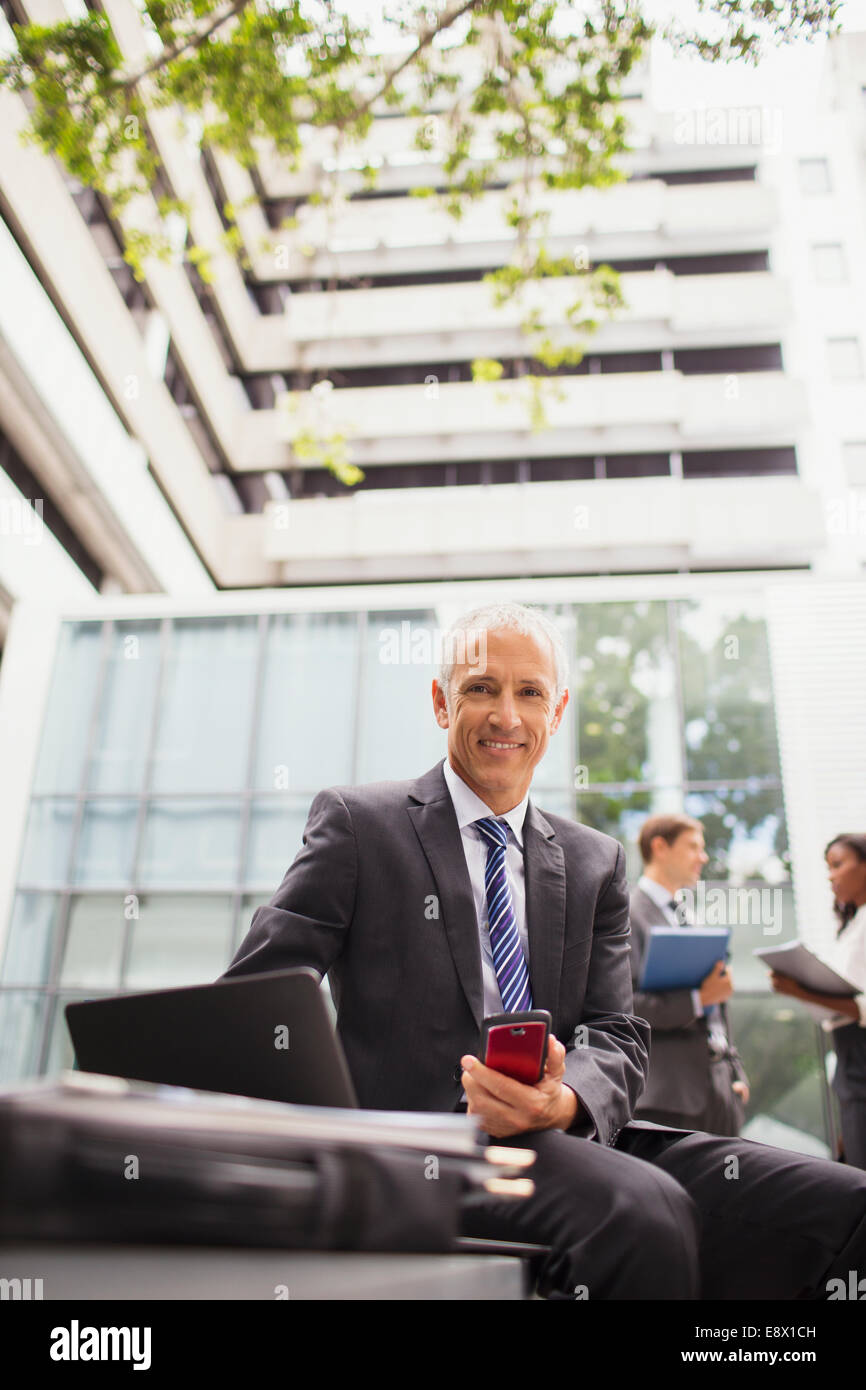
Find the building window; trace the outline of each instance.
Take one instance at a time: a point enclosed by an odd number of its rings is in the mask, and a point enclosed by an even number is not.
[[[670,457],[664,453],[648,453],[646,454],[632,454],[610,455],[605,458],[604,467],[605,477],[609,479],[635,477],[670,476]]]
[[[793,447],[783,446],[735,450],[713,450],[685,451],[682,455],[682,473],[685,478],[714,477],[756,476],[779,474],[797,474],[796,452]]]
[[[802,193],[809,195],[823,194],[831,191],[831,184],[829,164],[826,158],[803,158],[798,161],[800,189]]]
[[[735,372],[770,371],[781,371],[783,367],[781,348],[778,344],[676,349],[673,353],[673,367],[684,374],[721,374]]]
[[[859,340],[855,337],[827,339],[827,352],[830,375],[833,379],[842,380],[862,378],[863,373],[862,358]]]
[[[866,440],[842,443],[842,453],[847,481],[851,486],[860,487],[866,487]]]
[[[812,263],[814,276],[817,281],[830,284],[844,282],[847,278],[847,271],[844,252],[840,243],[826,243],[812,245]]]
[[[654,171],[646,176],[661,181],[670,186],[740,181],[756,181],[756,165],[730,167],[665,171]]]

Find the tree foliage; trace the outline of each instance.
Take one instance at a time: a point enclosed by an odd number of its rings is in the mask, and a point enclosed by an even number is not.
[[[437,197],[456,220],[492,181],[507,183],[506,220],[514,239],[511,259],[489,277],[497,303],[523,302],[526,286],[547,276],[569,277],[575,289],[565,312],[569,331],[554,336],[530,306],[520,322],[527,339],[527,371],[542,383],[543,373],[580,360],[586,335],[624,302],[618,278],[611,268],[548,253],[543,195],[550,190],[609,186],[625,177],[617,160],[629,150],[619,91],[655,33],[642,0],[585,0],[570,6],[547,0],[459,0],[386,6],[373,29],[347,0],[141,0],[152,56],[137,65],[126,56],[106,16],[99,9],[52,26],[17,26],[17,50],[0,64],[0,83],[29,97],[28,137],[59,158],[75,180],[98,191],[124,239],[126,257],[141,278],[148,257],[177,255],[168,218],[189,220],[190,207],[167,187],[148,119],[158,109],[175,111],[182,131],[203,151],[224,151],[252,171],[267,146],[296,171],[303,167],[307,132],[328,132],[337,170],[351,146],[361,148],[377,110],[387,109],[414,121],[416,148],[430,155],[438,186],[414,188],[417,196]],[[663,32],[671,43],[714,61],[757,61],[768,45],[834,32],[840,0],[698,0],[693,29],[671,22]],[[206,280],[212,255],[224,251],[249,264],[235,209],[226,207],[222,247],[186,244],[185,255]],[[322,178],[311,203],[376,186],[377,168],[370,163]],[[141,227],[128,214],[157,188],[151,215]],[[467,58],[474,64],[471,84],[461,74]],[[531,387],[534,417],[539,415],[539,391]]]
[[[703,820],[709,861],[707,878],[726,879],[728,856],[733,839],[756,840],[756,856],[775,854],[786,865],[788,855],[765,620],[733,611],[712,640],[697,641],[685,619],[691,611],[706,629],[699,603],[648,602],[585,604],[579,609],[574,688],[578,764],[586,768],[585,782],[577,789],[580,819],[620,838],[626,836],[622,817],[652,812],[651,787],[679,787],[681,779],[693,786],[688,811]],[[677,770],[677,760],[658,724],[658,709],[663,704],[669,712],[662,724],[682,726],[682,768]]]

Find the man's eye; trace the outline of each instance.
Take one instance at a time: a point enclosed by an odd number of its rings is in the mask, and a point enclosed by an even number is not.
[[[472,693],[479,690],[489,694],[489,687],[482,684],[476,684],[467,688],[467,693]],[[524,689],[521,693],[526,694],[528,693],[536,695],[543,696],[543,692],[537,688],[533,687],[529,687]]]

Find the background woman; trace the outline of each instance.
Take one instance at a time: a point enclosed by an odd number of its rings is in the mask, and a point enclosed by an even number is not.
[[[827,845],[825,856],[834,897],[834,909],[839,925],[833,948],[825,956],[827,963],[862,991],[850,1000],[812,993],[787,977],[773,973],[770,982],[775,991],[833,1010],[835,1017],[824,1022],[823,1027],[832,1033],[837,1062],[833,1083],[839,1102],[844,1156],[848,1164],[866,1170],[866,834],[839,834]]]

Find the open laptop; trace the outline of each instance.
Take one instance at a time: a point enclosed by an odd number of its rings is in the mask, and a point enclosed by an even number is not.
[[[334,1030],[317,971],[304,967],[186,987],[67,1004],[65,1014],[80,1069],[124,1078],[304,1105],[357,1108],[358,1102],[342,1048]]]

